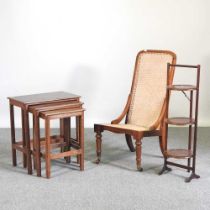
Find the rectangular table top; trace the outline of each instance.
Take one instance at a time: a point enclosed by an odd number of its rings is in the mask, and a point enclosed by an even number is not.
[[[36,94],[27,95],[11,97],[8,97],[8,99],[19,103],[21,104],[28,105],[32,105],[49,102],[60,101],[64,100],[68,100],[72,99],[75,100],[80,98],[80,96],[71,93],[60,91],[56,91],[58,92],[52,92]]]

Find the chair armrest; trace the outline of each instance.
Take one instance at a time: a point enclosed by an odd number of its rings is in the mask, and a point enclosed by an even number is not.
[[[124,118],[128,111],[130,106],[131,100],[131,94],[129,94],[126,105],[123,111],[119,117],[112,121],[111,120],[111,124],[116,124],[120,123],[123,118]]]

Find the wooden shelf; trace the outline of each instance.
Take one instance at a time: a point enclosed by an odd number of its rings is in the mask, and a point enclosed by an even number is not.
[[[174,158],[178,159],[189,158],[193,157],[193,154],[191,150],[183,149],[171,149],[166,151],[165,150],[164,155],[168,158]]]
[[[166,87],[170,90],[179,91],[188,91],[197,90],[197,87],[193,85],[170,85]]]
[[[191,118],[183,117],[173,117],[175,118],[171,118],[165,119],[165,121],[167,124],[178,125],[182,126],[187,125],[191,125],[195,124],[195,119]]]

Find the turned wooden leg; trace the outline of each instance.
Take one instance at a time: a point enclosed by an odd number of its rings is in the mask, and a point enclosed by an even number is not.
[[[127,134],[125,134],[126,141],[129,148],[131,152],[135,152],[135,147],[134,147],[131,135]]]
[[[10,116],[11,132],[11,141],[12,145],[11,143],[12,147],[12,160],[13,166],[16,166],[17,164],[17,162],[16,149],[13,148],[13,144],[14,146],[16,142],[15,137],[15,129],[14,114],[14,107],[11,103],[10,105]]]
[[[50,178],[50,175],[51,171],[50,173],[51,163],[50,157],[51,153],[50,148],[51,148],[50,135],[50,123],[49,119],[46,119],[45,122],[45,130],[46,146],[45,153],[46,169],[46,177],[49,178]]]
[[[136,141],[136,160],[137,170],[139,171],[143,171],[143,168],[141,166],[141,161],[142,149],[142,145],[141,138],[137,138]]]
[[[83,171],[84,169],[84,112],[80,118],[80,124],[79,122],[80,126],[79,132],[80,130],[79,135],[80,139],[79,137],[79,142],[81,150],[81,154],[79,159],[80,161],[80,170]]]
[[[101,157],[101,147],[102,137],[101,139],[102,135],[100,131],[96,131],[96,152],[97,158],[95,162],[98,164],[100,163]]]

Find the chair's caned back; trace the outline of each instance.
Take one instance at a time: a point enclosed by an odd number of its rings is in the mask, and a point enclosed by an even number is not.
[[[175,64],[176,60],[176,55],[172,52],[168,51],[152,50],[142,51],[137,55],[135,68],[132,86],[131,91],[131,102],[128,114],[127,123],[128,123],[145,127],[149,127],[153,126],[158,120],[162,110],[166,96],[167,72],[167,63]],[[173,75],[172,75],[171,80],[172,81]],[[173,74],[172,72],[169,74]]]

